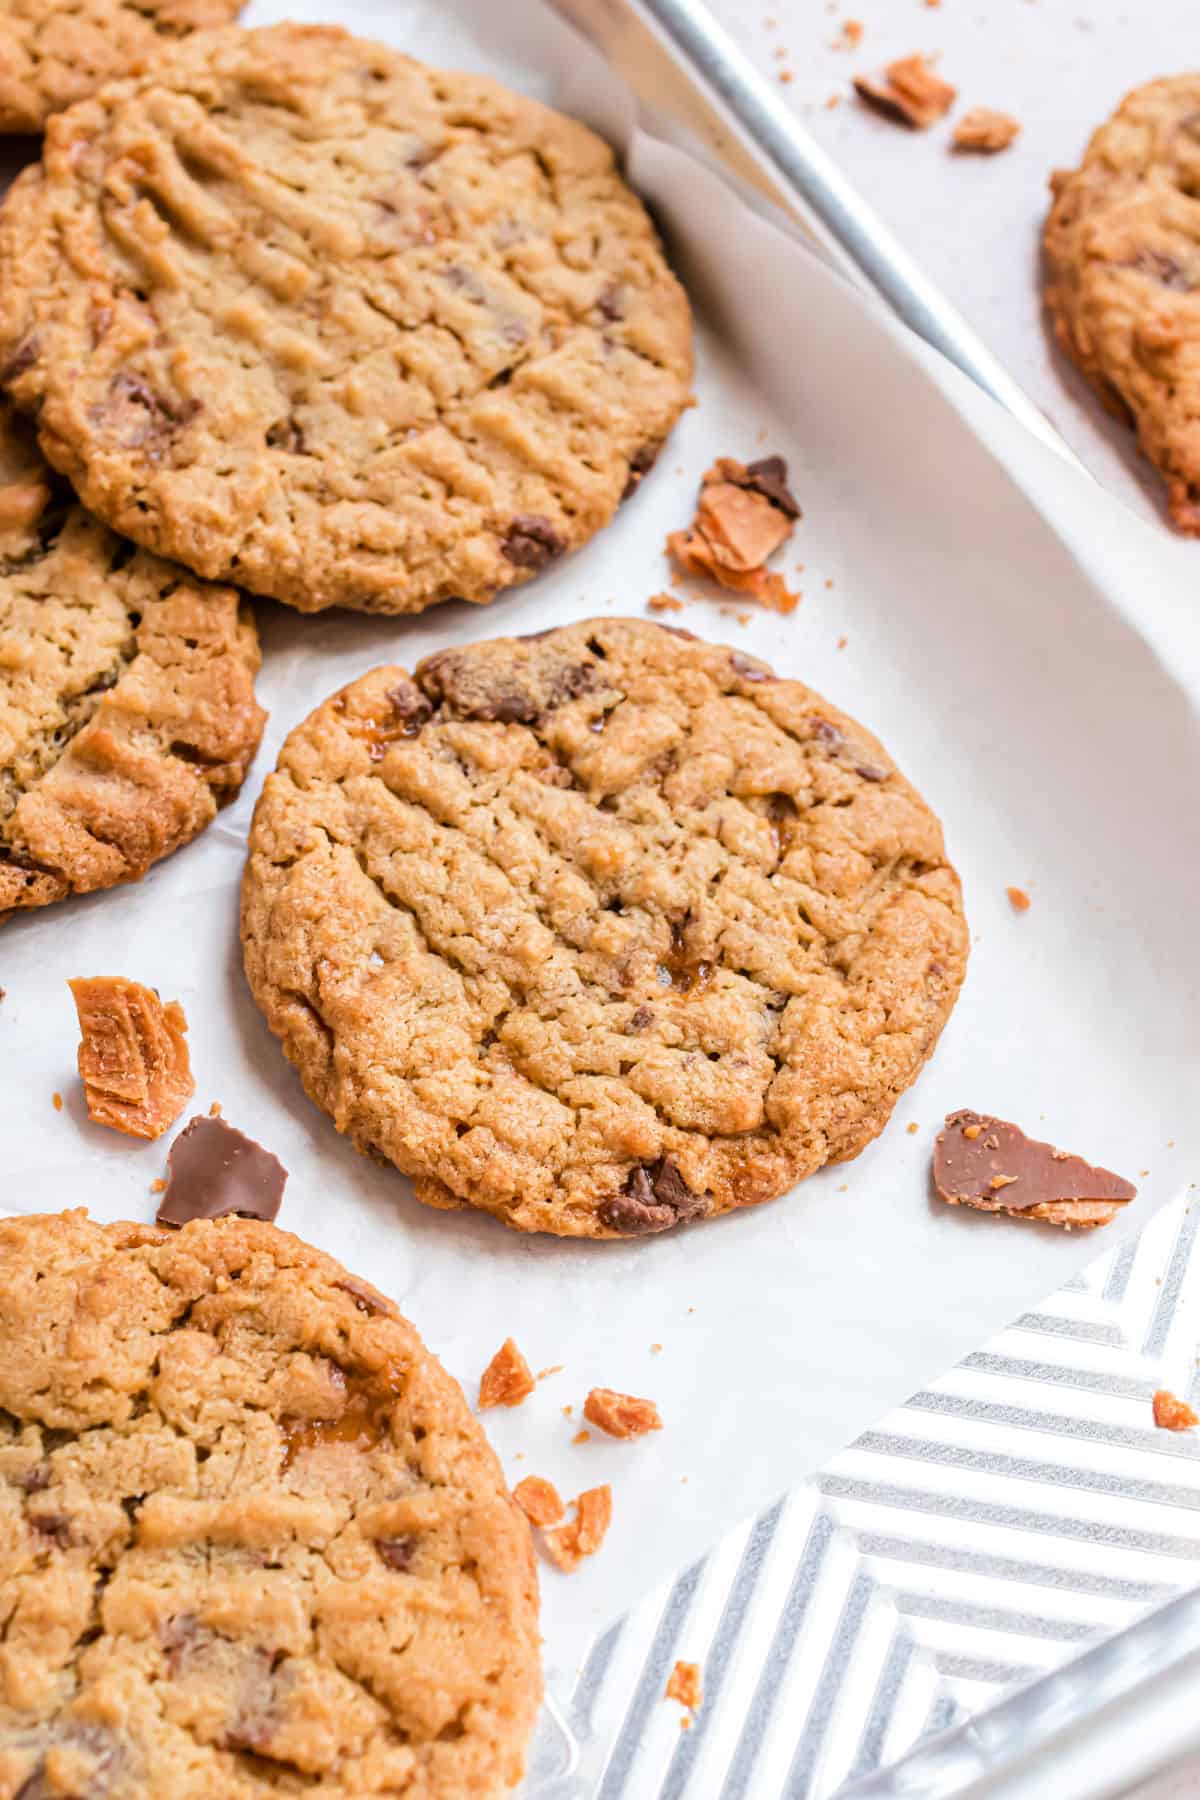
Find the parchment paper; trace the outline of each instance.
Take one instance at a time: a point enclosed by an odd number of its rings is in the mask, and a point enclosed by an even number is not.
[[[132,887],[28,916],[0,934],[0,1129],[5,1207],[25,1212],[86,1203],[99,1218],[150,1218],[167,1144],[144,1146],[87,1124],[74,1068],[76,1033],[67,977],[117,972],[147,981],[186,1006],[200,1111],[214,1098],[291,1170],[280,1223],[326,1248],[398,1299],[470,1394],[499,1341],[512,1332],[535,1368],[565,1364],[522,1409],[485,1419],[512,1479],[536,1470],[570,1493],[611,1480],[616,1518],[604,1551],[572,1577],[543,1577],[548,1658],[569,1665],[596,1629],[741,1517],[799,1479],[893,1404],[1065,1279],[1101,1241],[947,1209],[929,1198],[928,1155],[941,1116],[960,1105],[995,1112],[1141,1180],[1130,1228],[1200,1170],[1196,1082],[1200,1041],[1195,918],[1200,823],[1194,580],[1182,560],[820,265],[674,148],[633,135],[630,103],[590,53],[535,3],[341,4],[339,21],[432,60],[484,68],[585,115],[628,151],[630,175],[654,203],[701,316],[697,397],[654,473],[593,545],[485,611],[449,605],[412,621],[300,616],[261,604],[267,739],[242,796],[201,839]],[[964,881],[975,946],[965,992],[932,1064],[876,1146],[758,1211],[641,1243],[588,1245],[520,1237],[485,1217],[419,1208],[404,1180],[355,1155],[305,1097],[245,991],[237,940],[237,887],[252,802],[287,730],[334,688],[384,659],[411,663],[436,647],[607,612],[636,613],[665,582],[664,533],[688,519],[700,473],[716,453],[786,455],[804,514],[785,563],[805,595],[792,618],[756,612],[747,627],[698,598],[682,622],[766,657],[871,725],[939,811]],[[654,1397],[667,1428],[641,1443],[571,1445],[583,1394],[595,1383]],[[254,0],[250,22],[285,15],[287,6]],[[1016,916],[1005,885],[1026,887],[1033,907]]]

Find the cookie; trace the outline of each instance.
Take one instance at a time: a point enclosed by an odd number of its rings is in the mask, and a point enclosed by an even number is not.
[[[151,865],[194,837],[239,790],[261,736],[265,715],[254,699],[254,676],[259,664],[257,636],[247,607],[230,587],[208,586],[119,538],[57,489],[23,428],[0,402],[0,923],[11,912],[140,878]]]
[[[7,0],[0,18],[0,133],[38,133],[52,114],[91,94],[105,82],[130,73],[187,32],[226,24],[238,15],[240,0],[89,0]]]
[[[969,946],[959,890],[937,819],[871,736],[798,681],[779,679],[760,661],[647,621],[603,620],[436,653],[415,669],[379,668],[328,700],[289,736],[255,810],[243,888],[242,933],[250,989],[312,1097],[361,1150],[393,1161],[431,1206],[476,1206],[523,1230],[605,1238],[637,1236],[770,1199],[829,1162],[852,1157],[877,1134],[933,1049],[962,981]]]
[[[0,1794],[112,1796],[112,1800],[251,1800],[282,1794],[477,1800],[511,1791],[539,1703],[537,1593],[528,1528],[460,1391],[389,1301],[295,1238],[259,1221],[194,1222],[175,1234],[136,1224],[97,1225],[81,1211],[0,1222],[0,1547],[6,1626],[0,1669]]]
[[[334,28],[282,26],[201,34],[149,69],[52,121],[42,165],[17,180],[0,217],[0,378],[37,420],[46,454],[110,526],[207,578],[225,578],[309,612],[336,605],[383,613],[410,613],[452,596],[481,603],[592,537],[644,472],[689,397],[690,313],[641,204],[618,177],[609,147],[582,126],[477,75],[443,74]]]
[[[1052,177],[1053,203],[1045,228],[1046,302],[1059,344],[1098,390],[1108,408],[1135,428],[1141,450],[1167,481],[1169,514],[1180,531],[1200,536],[1200,377],[1197,373],[1200,328],[1200,74],[1157,80],[1129,93],[1111,120],[1095,131],[1079,169]]]

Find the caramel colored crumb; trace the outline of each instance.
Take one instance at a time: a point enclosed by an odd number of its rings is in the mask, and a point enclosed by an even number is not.
[[[655,1342],[650,1345],[650,1350],[652,1354],[660,1354],[664,1348],[661,1342]]]
[[[512,1490],[514,1500],[532,1523],[539,1526],[556,1525],[564,1516],[565,1509],[561,1498],[553,1484],[546,1479],[535,1475],[530,1475],[523,1478]]]
[[[854,80],[855,90],[864,101],[888,117],[913,129],[925,129],[944,116],[956,99],[956,89],[938,76],[923,55],[915,54],[894,61],[886,67],[884,79],[856,76]]]
[[[669,594],[660,592],[650,597],[646,603],[648,610],[655,613],[672,612],[680,612],[684,610],[684,603],[676,597]]]
[[[576,1516],[567,1523],[544,1531],[542,1542],[547,1554],[559,1569],[567,1573],[573,1571],[582,1559],[595,1553],[603,1542],[611,1523],[612,1513],[611,1487],[606,1485],[583,1491],[575,1502]]]
[[[604,1388],[593,1388],[587,1395],[583,1409],[585,1418],[612,1437],[626,1439],[662,1429],[662,1421],[655,1403]]]
[[[1010,886],[1006,888],[1007,897],[1016,912],[1025,912],[1031,907],[1031,900],[1028,893],[1018,887]]]
[[[161,1177],[155,1179],[151,1184],[150,1191],[156,1194],[165,1192],[167,1184],[165,1180]]]
[[[910,1122],[906,1128],[908,1135],[914,1135],[919,1131],[919,1126],[917,1122]]]
[[[785,69],[780,71],[778,79],[783,84],[790,84],[794,78],[793,73],[790,69]]]
[[[840,106],[843,98],[840,93],[835,93],[828,96],[824,103],[825,110],[833,110]]]
[[[210,1103],[209,1116],[217,1118],[222,1116],[222,1104],[215,1100]]]
[[[1157,1427],[1173,1431],[1182,1431],[1196,1426],[1200,1421],[1194,1410],[1168,1390],[1160,1389],[1154,1393],[1152,1404],[1154,1422]]]
[[[765,567],[767,560],[790,538],[799,509],[787,486],[787,469],[782,457],[772,456],[744,465],[731,458],[720,458],[704,475],[694,518],[689,528],[668,534],[666,550],[682,571],[714,580],[726,588],[745,594],[778,612],[790,613],[801,597],[790,590],[781,576]]]
[[[702,1705],[703,1693],[700,1665],[680,1660],[674,1664],[663,1697],[676,1701],[693,1712]]]
[[[967,112],[956,124],[952,137],[952,148],[958,152],[991,154],[1004,150],[1014,142],[1021,129],[1019,122],[1007,114],[985,107],[976,107]]]
[[[52,1097],[53,1103],[55,1110],[61,1112],[64,1104],[61,1092],[55,1091]]]
[[[571,1441],[573,1445],[579,1445],[591,1441],[591,1433],[587,1428],[582,1428],[574,1434]]]
[[[863,23],[855,19],[843,21],[840,42],[836,47],[854,49],[861,43],[864,31]]]
[[[81,1038],[76,1058],[91,1121],[142,1139],[157,1139],[176,1121],[195,1088],[186,1041],[187,1021],[178,1001],[164,1005],[154,990],[120,976],[71,980]]]
[[[559,1364],[557,1365],[552,1365],[537,1372],[535,1379],[538,1383],[563,1371],[565,1365]]]
[[[523,1402],[534,1389],[535,1383],[528,1364],[511,1337],[506,1339],[485,1370],[481,1379],[478,1404],[481,1410],[501,1405],[513,1408]]]

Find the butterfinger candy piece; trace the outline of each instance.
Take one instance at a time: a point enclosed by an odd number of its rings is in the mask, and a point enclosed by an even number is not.
[[[944,116],[956,99],[956,89],[937,75],[922,55],[915,54],[892,62],[887,66],[884,79],[856,76],[853,84],[860,98],[887,116],[914,129],[925,129]]]
[[[572,1572],[584,1557],[594,1554],[600,1548],[611,1523],[612,1509],[611,1487],[606,1485],[582,1492],[575,1503],[577,1516],[566,1524],[544,1532],[542,1541],[548,1555],[562,1572]]]
[[[704,475],[695,517],[688,530],[672,532],[667,539],[668,554],[687,572],[707,577],[734,591],[748,593],[779,612],[790,612],[798,602],[779,575],[764,568],[766,561],[790,536],[800,510],[788,487],[786,462],[774,455],[745,466],[731,458],[720,458]]]
[[[536,1383],[526,1360],[510,1336],[500,1347],[485,1370],[480,1382],[479,1407],[483,1410],[500,1405],[514,1407],[522,1403],[534,1389]]]
[[[200,1116],[192,1119],[171,1147],[168,1162],[168,1181],[156,1218],[159,1225],[181,1226],[198,1219],[212,1220],[234,1214],[271,1223],[278,1213],[288,1172],[274,1155],[218,1117]]]
[[[680,1660],[675,1662],[665,1690],[664,1697],[678,1702],[693,1711],[700,1707],[703,1697],[703,1691],[700,1665]]]
[[[583,1409],[585,1418],[612,1437],[626,1439],[662,1429],[662,1421],[655,1403],[604,1388],[593,1388],[587,1395]]]
[[[952,137],[952,148],[958,152],[991,154],[1004,150],[1014,142],[1021,129],[1019,122],[1009,115],[984,107],[977,107],[965,114],[956,125]]]
[[[1152,1403],[1153,1418],[1156,1427],[1174,1431],[1188,1430],[1200,1423],[1200,1419],[1190,1405],[1180,1400],[1169,1390],[1161,1389],[1154,1393]]]
[[[531,1474],[518,1482],[513,1490],[513,1498],[529,1520],[535,1525],[548,1526],[557,1524],[564,1516],[564,1504],[554,1485],[544,1478]]]
[[[164,1005],[154,990],[120,976],[70,980],[82,1036],[77,1059],[91,1121],[143,1139],[157,1139],[175,1122],[195,1088],[185,1036],[188,1022],[177,1000]]]
[[[1112,1172],[1025,1135],[1015,1124],[966,1110],[947,1116],[944,1131],[937,1136],[934,1157],[934,1182],[940,1197],[948,1203],[1070,1226],[1095,1227],[1109,1223],[1136,1194],[1136,1187]]]

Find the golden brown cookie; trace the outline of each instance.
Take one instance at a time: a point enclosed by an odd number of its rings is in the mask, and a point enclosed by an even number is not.
[[[22,407],[36,411],[45,453],[111,527],[208,578],[229,579],[307,611],[338,605],[382,613],[409,613],[451,596],[482,602],[590,538],[646,469],[688,398],[691,366],[690,314],[643,207],[618,176],[610,148],[580,125],[479,76],[441,73],[333,28],[286,26],[205,34],[52,122],[42,164],[17,180],[0,217],[0,376]]]
[[[1046,302],[1059,343],[1097,389],[1108,408],[1136,428],[1140,448],[1167,480],[1169,513],[1181,531],[1200,535],[1200,73],[1157,80],[1131,92],[1110,120],[1093,134],[1080,168],[1053,176],[1054,202],[1045,227]]]
[[[251,1800],[284,1794],[474,1800],[507,1793],[518,1778],[540,1697],[536,1581],[527,1526],[460,1391],[388,1300],[294,1237],[257,1221],[194,1222],[176,1234],[137,1224],[97,1225],[81,1211],[0,1222],[0,1578],[5,1628],[0,1657],[0,1794],[143,1800]]]
[[[241,0],[6,0],[0,12],[0,133],[32,133],[41,131],[50,115],[93,93],[108,80],[128,74],[190,31],[229,23],[240,11]]]
[[[289,736],[256,808],[243,891],[243,941],[250,988],[310,1095],[358,1147],[394,1161],[429,1205],[482,1207],[519,1229],[598,1237],[638,1235],[772,1198],[826,1163],[854,1156],[878,1131],[933,1049],[962,981],[968,946],[959,887],[936,819],[874,738],[806,687],[751,658],[645,621],[603,620],[440,652],[415,669],[381,668],[331,698]]]
[[[194,837],[237,792],[258,746],[266,716],[253,697],[259,645],[249,610],[232,588],[209,586],[114,535],[60,491],[6,402],[0,402],[0,923],[8,913],[140,878],[151,865]]]

